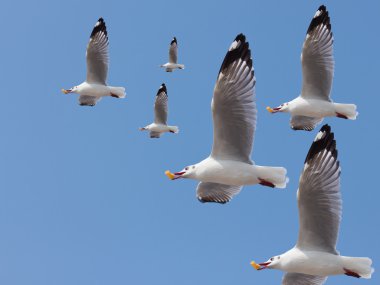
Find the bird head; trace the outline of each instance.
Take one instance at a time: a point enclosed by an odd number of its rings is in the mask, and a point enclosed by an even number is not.
[[[252,260],[251,264],[256,270],[271,269],[278,269],[280,265],[281,257],[282,256],[274,256],[276,257],[272,257],[265,262],[261,263],[257,263],[253,261]]]
[[[69,89],[63,89],[62,87],[61,91],[65,94],[72,93],[76,93],[78,89],[78,86],[75,86]]]
[[[266,109],[269,111],[267,112],[274,113],[281,112],[285,112],[289,111],[289,103],[287,102],[285,103],[284,103],[277,107],[273,108],[269,107],[269,105]]]
[[[186,167],[180,171],[178,172],[172,173],[168,170],[164,173],[167,175],[169,179],[174,180],[181,178],[193,178],[196,170],[196,165],[192,165]]]

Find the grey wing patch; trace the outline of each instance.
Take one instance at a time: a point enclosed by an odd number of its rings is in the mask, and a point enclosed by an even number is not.
[[[323,276],[318,276],[305,274],[297,273],[286,273],[283,278],[282,281],[282,285],[320,285],[324,284],[327,279],[327,277]]]
[[[169,62],[172,63],[177,63],[177,54],[178,50],[176,37],[174,37],[170,44],[169,51]]]
[[[291,117],[290,124],[292,129],[295,130],[300,130],[311,131],[324,119],[322,118],[317,118],[305,116],[297,115],[295,115]]]
[[[333,47],[333,35],[331,31],[331,27],[329,14],[324,5],[321,5],[317,11],[311,22],[307,32],[306,38],[304,42],[301,56],[302,70],[302,74],[303,78],[301,96],[305,98],[315,98],[330,101],[329,97],[333,79],[334,68]]]
[[[154,109],[155,115],[154,122],[157,124],[162,124],[166,125],[167,124],[168,106],[168,99],[166,85],[163,83],[160,87],[157,93],[155,101]]]
[[[303,171],[300,178],[299,189],[297,193],[299,213],[299,220],[300,226],[298,240],[296,246],[301,249],[324,251],[334,254],[338,254],[336,250],[336,245],[342,213],[342,202],[340,190],[340,166],[337,157],[336,142],[329,126],[325,124],[318,133],[306,157]]]
[[[150,131],[150,138],[160,138],[161,134],[160,132]]]
[[[86,95],[80,95],[79,98],[79,105],[84,106],[95,106],[97,102],[98,100],[99,102],[100,98],[94,96]]]
[[[108,45],[109,45],[106,27],[104,20],[100,18],[93,29],[90,38],[87,48],[86,54],[87,64],[87,77],[86,81],[89,83],[96,83],[106,85],[107,76],[108,70],[108,62],[109,58],[108,53]]]
[[[211,156],[217,159],[226,159],[245,162],[252,164],[250,157],[253,145],[253,138],[256,125],[256,118],[255,87],[256,79],[255,79],[249,44],[243,34],[239,34],[232,43],[225,57],[220,69],[214,91],[212,102],[212,106],[214,138]]]
[[[219,203],[223,204],[228,202],[236,195],[242,190],[242,186],[232,186],[223,184],[207,182],[199,182],[197,189],[197,197],[199,201],[203,203],[210,202]]]

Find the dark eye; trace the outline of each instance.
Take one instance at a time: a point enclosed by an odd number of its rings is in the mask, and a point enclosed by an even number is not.
[[[187,171],[189,168],[190,167],[186,167],[185,170]]]
[[[194,167],[196,166],[192,166],[192,169],[196,168]]]
[[[270,261],[273,261],[274,260],[273,256],[271,259],[270,257]]]
[[[278,256],[277,259],[280,259],[280,256]]]

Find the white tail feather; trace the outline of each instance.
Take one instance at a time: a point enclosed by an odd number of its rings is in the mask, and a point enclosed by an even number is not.
[[[370,258],[364,257],[348,257],[342,256],[344,267],[345,268],[350,270],[360,275],[360,277],[367,279],[370,279],[372,274],[375,270],[371,267],[372,261]]]
[[[168,126],[168,127],[171,132],[173,132],[177,134],[179,132],[179,128],[176,126]]]
[[[281,167],[273,167],[261,166],[257,166],[259,171],[258,174],[258,178],[265,180],[275,185],[276,188],[285,188],[287,183],[288,183],[289,179],[286,175],[287,171],[285,168]]]
[[[346,104],[334,103],[335,110],[336,112],[345,116],[349,119],[354,120],[355,120],[358,114],[358,113],[356,110],[357,108],[355,104]]]
[[[111,87],[110,85],[111,94],[112,94],[118,97],[119,98],[125,98],[126,94],[125,92],[125,88],[123,87]]]

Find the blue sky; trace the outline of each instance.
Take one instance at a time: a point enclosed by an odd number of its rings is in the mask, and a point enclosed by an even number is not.
[[[20,284],[53,285],[142,284],[175,285],[212,284],[280,284],[282,272],[271,270],[257,272],[248,264],[252,260],[261,261],[287,250],[295,244],[298,233],[298,213],[295,194],[304,159],[316,132],[294,132],[288,126],[289,115],[267,113],[264,108],[290,100],[299,94],[301,83],[300,53],[307,27],[318,6],[324,3],[329,10],[335,39],[334,49],[336,65],[332,96],[336,102],[356,103],[360,114],[358,120],[326,119],[335,133],[342,168],[341,187],[344,205],[338,248],[343,255],[372,257],[376,270],[380,257],[378,203],[380,196],[378,184],[379,139],[378,128],[380,41],[378,35],[380,3],[376,1],[291,1],[187,1],[70,1],[36,1],[2,2],[2,35],[0,76],[2,83],[0,162],[0,283],[9,285]],[[248,186],[227,205],[201,204],[195,198],[196,181],[187,180],[169,181],[164,174],[165,169],[179,170],[206,157],[211,150],[212,130],[210,103],[218,70],[228,48],[235,36],[243,32],[251,46],[257,81],[258,124],[252,158],[260,165],[287,167],[290,182],[285,190],[275,190],[259,186]],[[64,95],[59,91],[81,83],[85,77],[85,50],[91,30],[99,17],[104,17],[109,32],[110,58],[109,84],[126,87],[127,99],[104,98],[95,108],[79,107],[76,95]],[[137,130],[152,121],[154,96],[162,81],[167,84],[169,99],[169,123],[180,126],[179,135],[166,134],[158,141]],[[157,67],[167,60],[168,44],[175,35],[179,44],[179,60],[187,69],[169,74]],[[371,280],[359,280],[344,276],[330,277],[327,284],[379,284],[380,276],[376,271]]]

